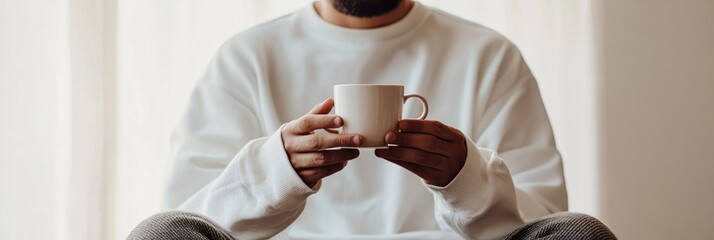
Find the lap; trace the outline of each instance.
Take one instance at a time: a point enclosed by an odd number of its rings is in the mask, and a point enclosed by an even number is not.
[[[194,213],[178,211],[168,211],[156,214],[143,221],[136,227],[132,231],[127,238],[132,240],[145,239],[167,240],[171,239],[222,240],[233,240],[234,238],[225,230],[205,217],[201,215]]]
[[[617,239],[607,226],[595,218],[585,214],[565,212],[563,213],[558,213],[547,216],[527,224],[502,238],[503,240],[520,239],[577,239],[600,240],[612,240]]]
[[[231,240],[235,239],[228,232],[202,215],[188,212],[176,211],[169,211],[156,214],[143,221],[131,232],[127,239],[202,239]],[[583,214],[566,212],[553,214],[527,224],[500,239],[504,240],[525,239],[574,239],[607,240],[616,239],[613,233],[600,221],[590,216]]]

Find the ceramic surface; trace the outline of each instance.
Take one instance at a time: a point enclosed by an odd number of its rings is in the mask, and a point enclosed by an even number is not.
[[[428,112],[428,106],[425,99],[421,95],[415,94],[404,95],[404,86],[400,85],[349,84],[334,86],[335,112],[344,119],[344,126],[338,130],[342,133],[357,133],[365,137],[365,142],[360,148],[380,148],[387,147],[384,137],[388,131],[397,129],[397,124],[401,119],[404,102],[409,98],[414,97],[421,102],[424,110],[419,119],[424,119]]]

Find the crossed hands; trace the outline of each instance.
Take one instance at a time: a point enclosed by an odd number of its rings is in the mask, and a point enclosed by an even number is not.
[[[385,136],[385,141],[396,146],[391,146],[387,149],[375,149],[376,156],[398,165],[421,177],[428,185],[445,186],[452,181],[461,169],[466,159],[466,143],[464,135],[458,130],[436,121],[428,120],[405,119],[400,121],[397,131],[388,132]],[[319,180],[343,169],[349,160],[359,157],[359,151],[355,149],[326,149],[337,147],[358,147],[364,142],[364,138],[357,134],[314,134],[314,130],[336,128],[341,127],[344,123],[342,118],[333,114],[329,114],[334,105],[334,101],[330,98],[317,105],[306,115],[290,122],[282,128],[281,134],[285,150],[292,166],[300,177],[308,186],[313,187]]]

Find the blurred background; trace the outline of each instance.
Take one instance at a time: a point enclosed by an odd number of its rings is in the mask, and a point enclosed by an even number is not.
[[[185,106],[190,91],[220,44],[231,36],[247,28],[306,6],[310,0],[0,0],[0,239],[123,239],[139,221],[161,210],[161,192],[169,160],[169,136]],[[539,82],[565,166],[571,210],[591,214],[602,219],[622,239],[707,239],[714,224],[714,115],[714,1],[708,0],[425,0],[421,2],[498,30],[518,45]]]

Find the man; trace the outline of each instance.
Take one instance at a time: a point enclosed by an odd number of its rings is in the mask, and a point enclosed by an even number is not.
[[[189,212],[169,212],[156,215],[139,225],[129,238],[276,239],[463,239],[524,238],[615,239],[606,227],[591,217],[578,214],[551,214],[568,210],[561,161],[535,80],[516,48],[502,36],[484,27],[409,0],[322,0],[291,14],[241,33],[225,43],[196,87],[183,120],[173,136],[174,160],[166,198],[166,206]],[[344,83],[388,83],[405,85],[406,91],[423,94],[431,104],[430,120],[402,120],[395,131],[384,135],[391,148],[371,152],[338,147],[359,147],[364,138],[355,134],[320,134],[319,130],[340,127],[345,121],[333,113],[332,86]],[[418,108],[407,105],[407,114],[413,115]]]

